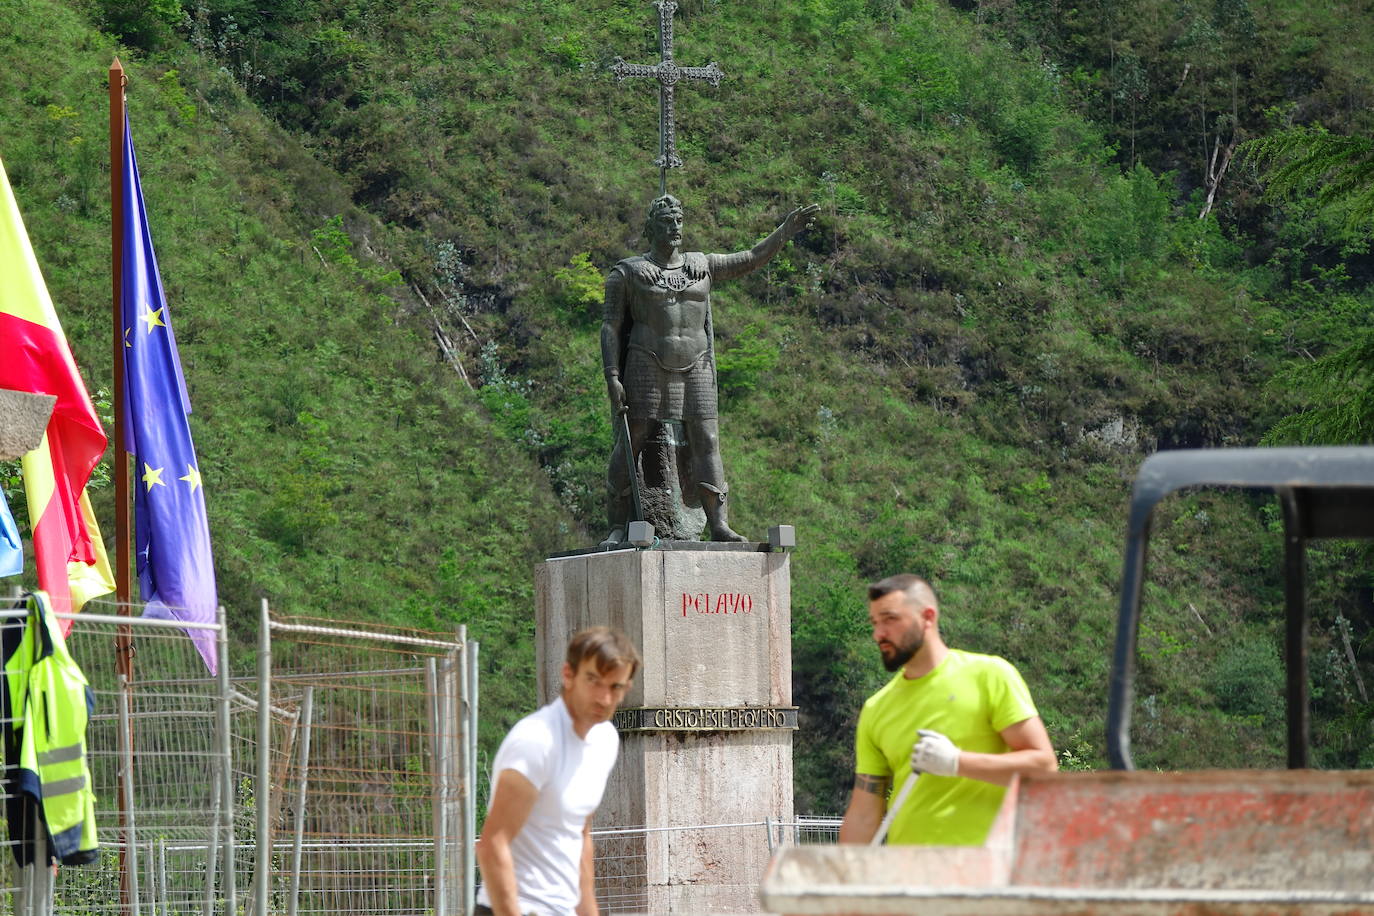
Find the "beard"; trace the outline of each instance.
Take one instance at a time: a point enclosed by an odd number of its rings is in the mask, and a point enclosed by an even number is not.
[[[895,672],[904,666],[922,647],[924,643],[924,636],[919,627],[913,626],[901,639],[898,644],[890,644],[890,650],[879,647],[885,669],[889,672]]]

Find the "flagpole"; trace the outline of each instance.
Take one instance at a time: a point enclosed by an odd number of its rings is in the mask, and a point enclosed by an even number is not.
[[[124,235],[125,85],[128,79],[117,56],[109,69],[109,109],[111,178],[112,304],[113,341],[112,350],[113,381],[115,513],[116,566],[115,570],[117,613],[126,617],[131,614],[129,480],[128,459],[125,446],[125,382],[122,304]],[[132,634],[129,626],[120,626],[117,631],[115,646],[117,671],[123,685],[132,686]],[[120,903],[122,912],[131,912],[129,869],[132,850],[126,841],[120,849]],[[120,824],[127,840],[128,811],[125,793],[117,793]],[[132,749],[132,727],[130,723],[129,745]]]
[[[116,595],[118,614],[129,615],[131,595],[130,574],[130,548],[129,473],[125,439],[125,407],[124,335],[122,311],[123,264],[125,215],[124,210],[125,109],[124,90],[126,77],[119,59],[115,57],[109,72],[110,117],[112,274],[113,370],[114,456],[115,483]],[[129,645],[120,644],[119,673],[130,677],[132,659]]]

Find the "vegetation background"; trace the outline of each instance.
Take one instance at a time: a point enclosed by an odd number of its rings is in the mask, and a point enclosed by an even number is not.
[[[1374,279],[1368,212],[1358,205],[1374,96],[1374,22],[1369,3],[1284,0],[683,0],[677,13],[677,60],[722,65],[723,85],[679,89],[679,141],[687,164],[669,182],[687,206],[689,246],[723,252],[750,246],[798,203],[818,202],[822,216],[766,269],[716,294],[725,457],[738,529],[757,537],[774,522],[797,526],[793,597],[798,811],[836,813],[847,798],[857,707],[885,678],[867,633],[863,584],[902,569],[936,582],[951,643],[1011,657],[1028,678],[1066,767],[1103,766],[1105,696],[1127,497],[1134,468],[1155,449],[1371,440]],[[117,53],[129,71],[128,106],[154,233],[193,403],[222,598],[246,647],[260,595],[284,611],[431,628],[465,625],[483,644],[484,749],[533,704],[531,566],[546,554],[599,540],[610,427],[598,356],[600,276],[616,259],[639,251],[643,209],[656,189],[656,91],[611,78],[612,59],[657,60],[656,13],[644,0],[281,0],[0,0],[0,151],[65,328],[92,391],[109,390],[106,70]],[[1280,519],[1270,496],[1197,492],[1167,502],[1152,547],[1134,741],[1139,764],[1159,768],[1282,766]],[[1316,762],[1325,768],[1374,766],[1374,577],[1363,547],[1325,542],[1311,551]],[[1346,143],[1341,158],[1302,158],[1321,137]],[[23,515],[17,467],[4,467],[4,491]],[[99,491],[106,534],[111,532],[109,484]],[[1354,180],[1323,194],[1341,163]],[[1296,163],[1287,183],[1263,180]]]

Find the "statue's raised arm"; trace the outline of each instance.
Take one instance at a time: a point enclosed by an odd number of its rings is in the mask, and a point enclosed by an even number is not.
[[[726,255],[713,255],[712,276],[719,281],[733,279],[761,268],[771,260],[792,237],[812,225],[819,207],[814,204],[800,206],[790,212],[773,232],[748,250]]]

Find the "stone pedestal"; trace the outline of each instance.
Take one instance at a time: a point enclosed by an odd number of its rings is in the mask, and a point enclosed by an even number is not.
[[[571,634],[587,626],[608,625],[623,629],[640,649],[645,663],[616,721],[622,736],[621,755],[596,818],[596,827],[645,828],[598,840],[598,883],[611,910],[659,913],[758,912],[757,888],[769,859],[765,821],[793,819],[792,734],[796,719],[791,703],[789,554],[765,552],[759,545],[725,545],[669,542],[664,549],[586,553],[550,559],[536,569],[538,682],[542,703],[560,691],[563,653]]]
[[[56,396],[21,392],[0,388],[0,460],[17,459],[38,446],[46,429],[56,400]]]

